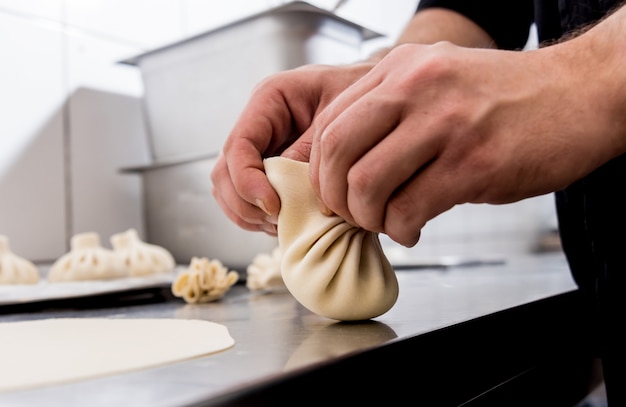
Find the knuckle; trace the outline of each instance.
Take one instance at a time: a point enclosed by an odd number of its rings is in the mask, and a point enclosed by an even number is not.
[[[401,189],[394,196],[390,201],[387,206],[388,216],[391,216],[397,219],[406,220],[410,215],[415,205],[414,201],[410,195],[406,191]]]
[[[319,144],[321,152],[331,152],[335,150],[339,144],[340,138],[340,133],[335,125],[332,124],[322,129],[318,129],[322,132],[319,139]],[[317,123],[318,127],[322,125],[321,123]]]
[[[357,165],[350,167],[347,176],[347,180],[349,187],[355,195],[367,200],[371,197],[373,188],[374,181],[373,177],[369,174],[367,170]]]
[[[212,190],[214,196],[217,189],[216,185],[220,185],[219,184],[224,175],[224,171],[222,163],[219,160],[218,162],[212,170],[210,174],[210,179],[213,185]]]
[[[288,74],[285,72],[277,72],[279,73],[274,73],[267,76],[263,78],[259,81],[256,84],[253,88],[253,92],[257,92],[266,89],[275,87],[275,84],[280,83],[283,77]]]

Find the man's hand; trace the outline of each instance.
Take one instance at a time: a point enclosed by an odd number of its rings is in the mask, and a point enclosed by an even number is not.
[[[516,52],[463,48],[445,42],[429,46],[410,44],[396,47],[364,77],[335,99],[313,122],[314,133],[310,162],[311,178],[315,191],[328,208],[348,221],[369,230],[386,233],[391,239],[408,247],[416,244],[427,221],[457,204],[467,203],[507,203],[561,189],[626,150],[624,128],[624,93],[615,100],[606,100],[617,93],[609,75],[620,65],[601,53],[606,50],[598,46],[602,36],[588,33],[569,42],[529,52]]]
[[[276,74],[264,80],[257,86],[227,140],[212,172],[213,194],[222,209],[231,220],[244,229],[254,231],[263,231],[275,236],[277,217],[280,207],[279,197],[268,182],[263,167],[263,158],[280,154],[299,161],[308,161],[312,136],[309,126],[314,118],[340,93],[371,69],[373,62],[336,67],[321,65],[312,65]]]

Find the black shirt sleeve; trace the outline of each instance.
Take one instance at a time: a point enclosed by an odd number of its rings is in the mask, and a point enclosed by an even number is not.
[[[418,4],[418,10],[435,7],[451,9],[462,14],[476,23],[486,31],[495,41],[499,48],[513,50],[523,48],[527,41],[530,27],[534,20],[534,7],[533,0],[420,0]]]

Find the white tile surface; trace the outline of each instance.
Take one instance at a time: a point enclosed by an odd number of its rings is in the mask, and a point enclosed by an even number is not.
[[[88,88],[117,93],[140,98],[143,94],[143,85],[141,75],[137,67],[121,64],[120,61],[141,52],[141,48],[118,43],[79,31],[70,29],[66,31],[67,57],[67,74],[70,93],[80,88]]]
[[[103,245],[110,246],[109,239],[112,234],[121,232],[131,227],[143,234],[143,208],[141,180],[137,175],[120,174],[121,168],[148,164],[148,150],[140,97],[144,94],[140,71],[135,67],[119,64],[120,60],[141,52],[139,48],[116,42],[110,39],[92,35],[88,32],[69,29],[66,34],[68,83],[71,94],[69,101],[69,127],[71,179],[71,221],[69,235],[90,231],[99,232]]]
[[[182,34],[182,15],[181,0],[65,0],[65,12],[67,25],[86,30],[92,35],[99,35],[118,42],[148,48],[157,47],[179,39]]]
[[[0,48],[3,62],[0,66],[0,109],[2,116],[0,124],[0,233],[8,235],[12,248],[18,253],[34,261],[54,258],[64,251],[64,230],[65,224],[63,158],[63,105],[65,93],[63,82],[62,35],[59,30],[44,28],[25,19],[8,14],[0,13]]]
[[[143,236],[143,206],[141,180],[137,174],[121,174],[120,169],[148,164],[148,156],[140,100],[133,97],[86,88],[81,88],[73,93],[69,101],[70,113],[69,127],[71,160],[72,227],[71,234],[93,231],[99,233],[103,244],[110,247],[109,239],[111,235],[134,227]]]
[[[63,0],[0,0],[0,12],[14,13],[25,16],[37,17],[59,21],[62,19],[63,4]]]

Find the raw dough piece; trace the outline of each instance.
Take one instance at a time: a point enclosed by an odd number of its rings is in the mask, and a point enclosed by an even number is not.
[[[48,276],[48,281],[53,282],[79,281],[86,280],[99,280],[119,278],[128,276],[128,271],[121,257],[117,255],[112,251],[101,246],[99,234],[92,232],[74,235],[71,240],[71,250],[67,253],[55,261],[51,267]]]
[[[17,255],[10,250],[9,241],[7,237],[3,235],[0,235],[0,284],[37,284],[40,278],[38,269],[33,263],[28,260]]]
[[[0,323],[0,336],[2,343],[0,350],[0,392],[24,389],[63,383],[158,366],[225,350],[233,346],[234,342],[225,326],[213,322],[197,320],[151,319],[62,318],[28,321]]]
[[[394,271],[382,250],[377,234],[351,225],[338,216],[326,216],[319,211],[316,196],[308,178],[308,164],[280,157],[272,157],[264,161],[267,177],[281,198],[281,209],[278,219],[278,233],[279,245],[283,254],[281,272],[287,288],[302,305],[318,315],[339,320],[362,320],[376,317],[386,312],[395,304],[398,294],[398,282]]]
[[[139,237],[136,229],[130,229],[125,232],[116,234],[110,238],[111,244],[116,254],[122,257],[131,277],[137,277],[158,274],[170,273],[174,271],[175,266],[175,262],[171,253],[162,247],[144,242]]]
[[[188,303],[200,303],[214,301],[222,298],[232,285],[238,281],[240,275],[235,271],[229,271],[220,261],[215,259],[210,261],[206,258],[193,257],[190,265],[187,270],[179,274],[172,284],[172,292],[176,297],[181,297]]]
[[[268,290],[278,288],[284,288],[285,286],[282,278],[280,265],[282,256],[280,249],[280,247],[276,247],[271,254],[261,253],[255,256],[252,262],[246,269],[246,285],[251,291]]]

